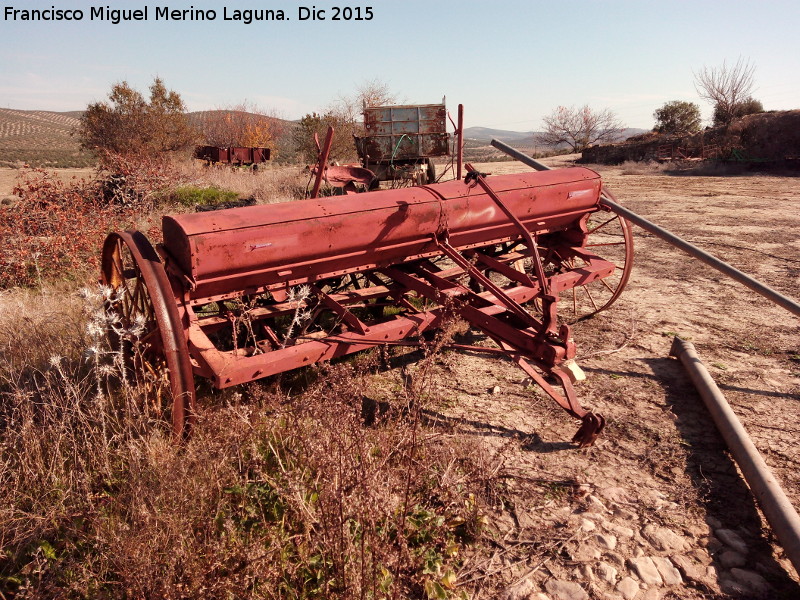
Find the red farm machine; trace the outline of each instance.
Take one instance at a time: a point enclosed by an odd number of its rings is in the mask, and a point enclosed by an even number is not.
[[[576,351],[570,324],[609,306],[624,288],[632,266],[633,249],[629,224],[601,204],[601,179],[595,172],[581,167],[489,177],[466,164],[466,177],[443,183],[201,213],[164,216],[162,224],[163,239],[154,247],[140,231],[110,233],[102,253],[102,281],[113,291],[107,307],[119,316],[119,332],[113,340],[127,349],[137,345],[135,364],[160,392],[176,438],[187,436],[195,418],[195,377],[207,379],[217,388],[225,388],[382,345],[411,344],[423,333],[438,327],[454,313],[495,342],[493,347],[468,346],[477,351],[498,353],[514,361],[554,400],[582,423],[573,440],[582,446],[591,444],[604,427],[603,417],[580,406],[572,383],[581,374],[573,360]]]

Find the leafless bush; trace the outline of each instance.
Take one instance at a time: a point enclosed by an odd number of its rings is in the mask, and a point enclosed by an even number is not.
[[[580,152],[591,145],[599,143],[609,143],[618,140],[624,127],[615,113],[609,109],[595,110],[584,104],[581,108],[560,106],[543,118],[543,133],[539,134],[538,142],[552,146],[566,145],[574,152]]]
[[[162,192],[179,181],[177,172],[168,165],[151,160],[137,160],[119,156],[109,158],[95,179],[78,179],[64,181],[44,169],[24,169],[19,174],[13,193],[21,199],[13,205],[0,207],[0,237],[4,241],[0,247],[0,289],[16,286],[40,286],[47,280],[76,279],[82,281],[94,277],[99,267],[99,256],[103,241],[109,231],[133,227],[149,232],[156,227],[156,202]]]

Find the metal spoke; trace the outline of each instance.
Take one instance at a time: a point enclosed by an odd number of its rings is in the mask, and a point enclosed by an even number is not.
[[[589,286],[582,286],[582,287],[586,293],[595,311],[599,310],[597,305],[594,300],[588,287]]]
[[[606,279],[600,279],[600,281],[609,291],[613,293],[614,291],[614,289],[604,280]]]
[[[591,234],[594,233],[600,229],[604,227],[616,219],[618,219],[617,218],[616,214],[600,225],[597,226],[587,232],[587,234]]]

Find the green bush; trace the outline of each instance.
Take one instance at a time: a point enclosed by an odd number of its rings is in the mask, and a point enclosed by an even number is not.
[[[204,206],[231,202],[235,202],[238,198],[238,194],[232,191],[219,188],[214,186],[208,187],[186,186],[180,186],[170,191],[168,195],[168,200],[174,203],[190,207],[199,205]]]

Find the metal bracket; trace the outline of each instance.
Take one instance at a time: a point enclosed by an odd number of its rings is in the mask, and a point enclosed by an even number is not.
[[[311,289],[317,296],[321,304],[335,313],[350,329],[355,331],[362,335],[368,334],[370,328],[360,320],[349,310],[344,306],[332,298],[315,285],[310,285]]]

